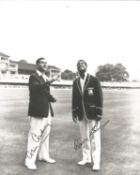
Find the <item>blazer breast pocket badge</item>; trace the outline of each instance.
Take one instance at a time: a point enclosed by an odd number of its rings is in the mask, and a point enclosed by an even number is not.
[[[94,88],[87,88],[88,92],[89,97],[90,96],[93,96],[94,92]]]

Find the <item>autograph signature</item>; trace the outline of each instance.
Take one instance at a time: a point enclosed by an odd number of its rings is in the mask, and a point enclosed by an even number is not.
[[[41,140],[44,133],[48,126],[51,126],[51,124],[47,124],[42,131],[42,129],[40,129],[40,135],[34,134],[36,133],[31,133],[32,139],[37,145],[37,146],[31,148],[31,150],[27,151],[27,156],[30,160],[38,149],[39,147],[38,143],[39,145],[41,141],[42,144],[47,138],[50,134],[50,132],[47,134],[43,140]]]
[[[30,160],[31,159],[39,147],[40,146],[35,146],[37,147],[33,147],[30,151],[27,152],[27,156]]]
[[[98,123],[96,121],[95,125],[91,130],[89,135],[91,136],[89,136],[90,138],[94,136],[94,132],[95,133],[102,128],[104,128],[110,121],[111,120],[107,120],[105,123],[98,128],[97,127]],[[81,148],[81,146],[89,139],[87,138],[86,138],[82,141],[80,141],[80,140],[76,138],[74,141],[74,147],[75,151]],[[96,128],[97,128],[97,129],[96,130]]]
[[[48,126],[51,126],[51,124],[47,124],[43,129],[44,130],[40,129],[40,135],[34,134],[36,133],[31,133],[32,138],[34,142],[39,142],[41,139],[44,133]],[[50,133],[45,137],[44,141],[45,139],[46,141],[46,139]]]

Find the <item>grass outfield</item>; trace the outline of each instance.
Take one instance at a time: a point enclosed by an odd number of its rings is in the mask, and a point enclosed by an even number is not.
[[[24,165],[26,150],[27,137],[29,126],[27,115],[28,103],[28,89],[16,88],[7,89],[1,88],[0,91],[0,175],[72,175],[83,175],[87,174],[89,175],[93,174],[100,175],[140,175],[140,110],[140,90],[104,90],[104,114],[102,124],[108,120],[110,120],[109,124],[104,128],[102,130],[102,158],[101,171],[96,173],[92,172],[90,165],[80,167],[76,164],[81,158],[81,150],[74,151],[74,139],[80,136],[78,125],[73,123],[71,119],[71,90],[54,90],[52,91],[54,95],[58,99],[57,103],[53,104],[54,108],[55,116],[53,119],[53,123],[50,141],[50,147],[51,157],[56,159],[57,163],[54,165],[47,164],[42,162],[37,162],[38,170],[34,172],[27,169]]]

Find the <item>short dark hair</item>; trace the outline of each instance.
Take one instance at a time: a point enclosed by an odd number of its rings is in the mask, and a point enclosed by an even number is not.
[[[82,60],[78,60],[77,65],[78,67],[78,65],[81,61],[85,63],[87,67],[87,64],[85,60],[81,59]]]
[[[39,64],[40,61],[46,59],[43,57],[41,57],[36,60],[36,64]]]

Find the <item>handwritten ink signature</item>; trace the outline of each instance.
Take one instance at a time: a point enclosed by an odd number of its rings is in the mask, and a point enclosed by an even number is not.
[[[40,146],[35,146],[37,147],[33,147],[30,151],[27,152],[27,156],[30,160],[31,159],[39,147]]]
[[[44,130],[40,129],[40,134],[38,135],[32,132],[31,134],[32,138],[33,141],[36,142],[40,142],[43,135],[48,126],[51,126],[51,124],[47,124],[43,129]],[[47,136],[48,136],[48,135],[47,134]]]
[[[36,133],[31,133],[32,139],[33,141],[39,144],[41,144],[38,142],[44,143],[42,142],[46,142],[45,141],[50,134],[50,132],[47,134],[43,140],[41,140],[44,133],[48,126],[51,126],[51,124],[47,124],[42,131],[40,128],[41,135],[40,133],[40,135],[34,134]],[[31,150],[27,151],[27,156],[30,160],[32,158],[39,147],[38,145],[36,146],[31,148]]]
[[[110,121],[111,120],[107,120],[105,123],[98,128],[97,127],[98,123],[96,121],[95,125],[91,130],[89,135],[91,136],[89,136],[90,138],[94,136],[94,132],[95,133],[102,128],[104,128]],[[86,138],[82,141],[80,141],[80,140],[76,138],[74,141],[74,147],[75,151],[81,148],[81,146],[89,139],[87,138]]]

